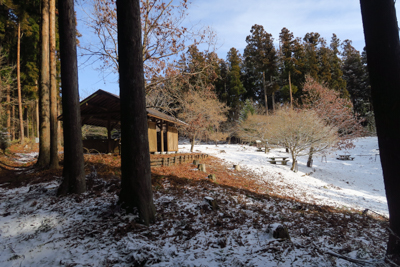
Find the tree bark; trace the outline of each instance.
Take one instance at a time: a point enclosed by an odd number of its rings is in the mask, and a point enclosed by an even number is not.
[[[263,72],[263,86],[265,101],[266,115],[268,115],[268,103],[267,94],[266,85],[265,76],[265,72]]]
[[[308,160],[307,161],[307,167],[312,167],[313,158],[314,148],[312,147],[310,147]]]
[[[7,85],[7,94],[6,98],[7,104],[7,130],[10,135],[11,133],[11,103],[10,105],[11,98],[10,96],[11,92],[10,85]]]
[[[272,95],[272,107],[274,113],[275,111],[275,92],[273,92]]]
[[[63,110],[64,142],[64,157],[63,180],[58,190],[58,195],[63,195],[71,193],[79,194],[86,191],[86,185],[84,168],[83,147],[82,143],[81,118],[79,101],[78,78],[77,58],[76,43],[76,37],[74,5],[74,0],[65,0],[59,2],[59,30],[61,65],[62,101]]]
[[[39,137],[40,126],[39,111],[39,102],[37,98],[35,101],[36,110],[35,108],[36,112],[36,137]]]
[[[293,151],[291,149],[290,151],[292,158],[293,163],[292,161],[292,163],[291,170],[295,172],[296,170],[296,157]]]
[[[150,156],[149,150],[147,118],[144,81],[141,29],[140,8],[139,0],[117,0],[118,43],[119,61],[121,116],[121,137],[122,143],[121,150],[121,189],[119,201],[128,211],[132,211],[137,208],[141,220],[144,224],[148,225],[155,220],[155,207],[153,203],[153,197],[151,185]]]
[[[21,87],[20,78],[20,43],[21,39],[20,24],[18,21],[18,28],[17,35],[18,33],[17,40],[17,83],[18,99],[19,117],[20,139],[20,143],[24,145],[24,129],[22,105]]]
[[[15,106],[16,105],[12,104],[12,113],[11,126],[12,140],[15,140]]]
[[[397,264],[400,264],[400,239],[394,235],[400,236],[400,180],[398,176],[398,164],[400,158],[400,111],[399,98],[400,100],[400,49],[399,34],[395,8],[395,4],[393,0],[383,0],[379,1],[369,0],[360,0],[366,46],[369,75],[371,84],[372,97],[375,116],[379,147],[390,220],[390,228],[394,234],[390,234],[387,246],[387,257]]]
[[[39,101],[40,126],[39,131],[39,155],[37,163],[37,167],[42,168],[48,168],[50,161],[50,123],[49,119],[50,114],[49,97],[49,90],[50,86],[49,75],[49,0],[42,0],[42,14],[41,37],[41,63],[40,78]]]
[[[191,141],[191,147],[190,152],[193,152],[195,143],[195,134],[190,141]]]
[[[25,134],[26,132],[26,137],[29,141],[30,136],[29,133],[29,114],[28,116],[29,112],[29,106],[27,106],[24,110],[26,118],[26,129]]]
[[[50,0],[50,29],[49,27],[50,35],[50,138],[51,136],[50,145],[50,169],[56,169],[59,167],[58,146],[58,130],[57,119],[58,111],[57,107],[58,97],[58,89],[56,75],[57,72],[56,67],[56,26],[55,19],[56,21],[55,10],[55,0]]]
[[[293,109],[293,103],[292,105],[293,99],[292,95],[291,80],[291,75],[289,70],[289,85],[290,99],[290,108]]]

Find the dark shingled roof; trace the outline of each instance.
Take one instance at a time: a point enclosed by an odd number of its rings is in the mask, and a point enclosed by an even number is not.
[[[106,127],[109,119],[112,127],[113,128],[120,128],[120,99],[117,95],[107,92],[100,89],[80,102],[81,116],[82,120],[82,124]],[[151,108],[147,108],[147,116],[173,123],[182,125],[186,123],[173,117],[163,113]],[[62,120],[62,115],[60,115],[58,120]]]

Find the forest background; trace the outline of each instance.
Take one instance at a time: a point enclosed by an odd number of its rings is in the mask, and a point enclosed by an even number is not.
[[[329,1],[323,4],[311,1],[299,6],[287,0],[286,18],[278,18],[274,13],[284,7],[275,4],[256,19],[264,24],[252,24],[255,19],[250,19],[249,14],[255,14],[239,6],[225,5],[225,9],[216,8],[221,16],[213,16],[214,12],[202,12],[210,7],[208,1],[189,3],[185,1],[174,1],[178,6],[184,4],[183,13],[179,26],[205,30],[204,24],[209,22],[213,28],[207,29],[213,40],[207,42],[197,41],[197,49],[188,52],[188,46],[172,58],[182,65],[177,68],[182,72],[187,71],[182,63],[188,65],[193,52],[205,58],[213,54],[213,79],[208,81],[215,90],[220,101],[226,103],[230,110],[229,121],[237,120],[247,98],[256,104],[264,105],[262,71],[255,61],[257,57],[253,42],[257,37],[264,38],[265,47],[270,47],[262,68],[266,68],[265,79],[269,108],[276,102],[284,102],[288,100],[288,75],[290,71],[293,86],[294,98],[299,99],[302,93],[302,86],[305,74],[309,74],[319,82],[325,82],[328,87],[340,91],[342,97],[351,99],[356,113],[367,119],[367,123],[371,123],[371,106],[365,56],[363,52],[362,29],[358,3],[335,5]],[[22,94],[25,103],[33,103],[37,95],[39,39],[39,1],[27,1],[22,7],[27,23],[22,23],[21,54],[21,73]],[[100,88],[117,94],[117,74],[110,65],[104,64],[106,59],[83,56],[80,60],[79,78],[81,98]],[[86,16],[91,14],[92,1],[78,1],[77,14],[78,21],[77,28],[82,35],[80,39],[81,48],[86,48],[98,40],[93,33],[94,27],[87,27],[90,22]],[[6,29],[2,43],[9,65],[16,65],[16,38],[10,38],[16,33],[16,26]],[[240,17],[241,24],[231,22],[234,14],[239,14],[239,10],[244,10]],[[3,22],[12,19],[3,12]],[[298,26],[301,21],[309,21],[299,30]],[[259,5],[261,12],[266,10],[264,5]],[[232,40],[238,47],[229,47]],[[81,49],[81,54],[87,54],[85,49]],[[206,14],[202,21],[199,14]],[[346,37],[355,37],[354,42]],[[293,33],[289,25],[296,29]],[[292,16],[295,9],[298,15]],[[33,112],[26,109],[25,113]],[[222,0],[218,5],[224,5]],[[319,9],[319,16],[315,15]],[[285,24],[289,28],[282,28]],[[231,32],[235,28],[235,34]],[[230,27],[225,26],[230,23]]]

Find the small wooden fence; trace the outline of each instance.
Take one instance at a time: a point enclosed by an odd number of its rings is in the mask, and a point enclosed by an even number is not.
[[[150,164],[151,167],[158,167],[171,166],[195,160],[207,158],[209,156],[206,154],[198,154],[194,155],[183,155],[170,157],[166,157],[155,159],[151,159]]]

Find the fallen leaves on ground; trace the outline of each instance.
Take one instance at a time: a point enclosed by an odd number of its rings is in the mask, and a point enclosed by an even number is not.
[[[152,168],[152,180],[155,204],[157,211],[156,222],[149,227],[142,226],[137,215],[126,214],[117,203],[120,186],[120,157],[116,155],[85,155],[88,190],[86,194],[56,197],[56,189],[61,180],[61,169],[53,171],[38,171],[31,173],[11,168],[6,170],[15,174],[6,181],[0,180],[0,211],[3,223],[1,238],[7,248],[0,258],[0,263],[37,265],[40,261],[48,266],[55,262],[65,266],[85,265],[98,266],[275,266],[354,266],[356,265],[327,253],[329,251],[380,266],[384,266],[382,259],[385,253],[385,246],[388,236],[386,229],[389,223],[362,214],[298,202],[293,199],[280,197],[274,193],[274,187],[261,181],[258,176],[246,170],[237,171],[220,160],[212,157],[200,160],[206,165],[207,172],[201,172],[191,162],[168,167]],[[288,227],[291,240],[277,240],[270,237],[267,232],[268,226],[277,223]],[[12,157],[0,156],[0,161],[14,168],[19,168]],[[204,197],[215,198],[218,208],[207,205]],[[207,178],[209,174],[216,174],[216,183]],[[32,162],[25,170],[33,170]],[[10,230],[9,223],[17,225]]]

